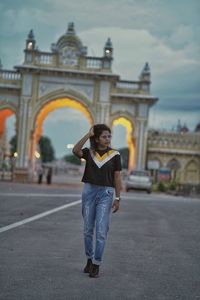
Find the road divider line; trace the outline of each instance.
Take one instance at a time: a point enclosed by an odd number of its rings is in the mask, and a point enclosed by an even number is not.
[[[12,197],[10,196],[18,197],[22,197],[26,196],[31,197],[58,197],[62,198],[71,197],[78,197],[76,196],[80,197],[80,194],[55,194],[39,193],[0,193],[0,196],[7,196]]]
[[[72,202],[58,207],[42,213],[36,215],[29,218],[27,218],[21,221],[19,221],[15,223],[5,226],[1,228],[0,229],[0,233],[4,232],[9,230],[23,225],[34,221],[42,218],[49,215],[57,212],[61,210],[66,209],[73,206],[77,205],[81,203],[81,200],[77,200],[77,201]]]

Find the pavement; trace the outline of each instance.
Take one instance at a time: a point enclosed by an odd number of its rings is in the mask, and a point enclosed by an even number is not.
[[[83,226],[80,201],[82,184],[74,182],[59,186],[58,184],[47,185],[7,183],[0,182],[0,300],[7,300],[111,300],[177,300],[200,300],[200,199],[177,197],[161,194],[131,193],[122,193],[120,211],[112,216],[111,224],[103,262],[100,271],[100,277],[96,279],[90,278],[82,272],[86,260],[83,249]]]

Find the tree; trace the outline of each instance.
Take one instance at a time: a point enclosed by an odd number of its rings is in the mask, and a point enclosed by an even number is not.
[[[126,168],[127,170],[128,166],[129,152],[128,148],[122,148],[118,150],[120,152],[121,156],[122,168]]]
[[[65,161],[68,162],[73,163],[71,164],[81,165],[81,160],[74,155],[72,154],[68,154],[70,155],[65,155],[64,158]]]
[[[12,157],[14,154],[17,150],[17,140],[16,135],[12,137],[9,142],[10,146],[10,153]]]
[[[39,141],[40,153],[41,157],[41,161],[44,163],[53,161],[55,158],[55,152],[50,139],[48,137],[44,136],[42,136]]]

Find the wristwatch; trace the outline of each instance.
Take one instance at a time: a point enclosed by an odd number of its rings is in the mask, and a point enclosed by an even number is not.
[[[120,197],[115,197],[115,200],[120,201]]]

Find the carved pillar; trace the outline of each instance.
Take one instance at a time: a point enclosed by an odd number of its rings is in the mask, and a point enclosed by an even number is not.
[[[22,97],[20,101],[19,121],[17,140],[17,148],[18,158],[16,163],[16,167],[23,168],[23,167],[27,167],[27,157],[26,153],[27,137],[28,117],[28,99]]]
[[[30,137],[29,132],[29,118],[30,116],[29,112],[30,112],[29,108],[30,102],[32,95],[32,75],[26,74],[24,76],[23,74],[22,85],[22,94],[20,100],[19,114],[18,123],[17,145],[17,149],[18,157],[16,163],[16,167],[15,176],[17,181],[27,181],[28,179],[29,156],[29,141]]]
[[[102,81],[100,82],[99,95],[99,100],[97,104],[97,110],[96,119],[96,123],[104,123],[108,125],[109,125],[110,107],[110,82],[106,81]]]
[[[147,126],[148,112],[148,108],[147,104],[145,104],[141,103],[140,105],[139,103],[138,113],[137,124],[136,139],[137,137],[136,148],[136,167],[138,170],[145,169],[146,165],[146,161],[147,141]]]

